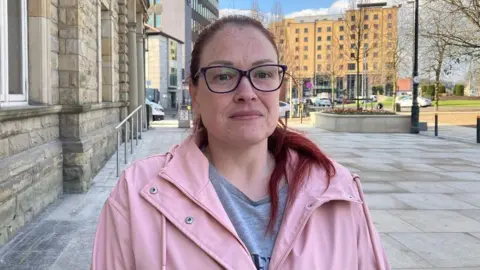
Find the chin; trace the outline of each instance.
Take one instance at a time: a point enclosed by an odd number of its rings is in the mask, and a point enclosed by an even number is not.
[[[248,129],[242,129],[240,128],[235,131],[233,129],[232,132],[229,137],[230,137],[231,142],[232,141],[236,144],[242,145],[244,146],[257,144],[262,142],[268,138],[273,132],[273,130],[267,130],[266,128]]]

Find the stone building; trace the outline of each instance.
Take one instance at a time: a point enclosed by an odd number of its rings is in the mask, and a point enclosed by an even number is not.
[[[7,242],[20,228],[30,221],[63,193],[82,193],[88,190],[95,175],[116,150],[116,137],[115,126],[131,111],[144,102],[144,24],[148,18],[149,1],[145,0],[10,0],[0,2],[0,205],[0,245]]]

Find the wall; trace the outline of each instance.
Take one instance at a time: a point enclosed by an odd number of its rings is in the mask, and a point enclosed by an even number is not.
[[[54,114],[28,118],[0,121],[0,244],[5,243],[20,228],[43,210],[47,205],[56,200],[62,192],[62,146],[59,139],[58,116]]]
[[[185,1],[162,1],[163,11],[161,17],[161,27],[162,31],[168,35],[173,37],[183,42],[185,41],[185,15],[184,17],[185,11]]]
[[[29,77],[29,106],[0,108],[0,245],[6,243],[20,228],[30,221],[65,192],[84,192],[88,190],[95,175],[116,150],[116,134],[114,128],[119,122],[121,117],[125,117],[129,86],[128,77],[127,13],[126,0],[40,0],[28,1]],[[109,44],[103,47],[99,40],[102,31]],[[111,91],[111,96],[102,102],[103,90]],[[112,22],[107,29],[102,28],[106,22]],[[100,2],[106,12],[100,13]],[[110,88],[99,87],[105,82]],[[101,72],[105,69],[111,73]]]

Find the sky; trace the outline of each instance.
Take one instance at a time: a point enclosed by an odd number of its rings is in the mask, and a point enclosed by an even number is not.
[[[341,13],[342,7],[348,4],[348,0],[279,0],[282,7],[283,13],[286,17],[291,17],[305,15],[317,15]],[[249,10],[251,7],[251,0],[219,0],[220,9],[227,10],[232,9]],[[273,6],[274,0],[258,0],[260,11],[266,13],[270,12]]]

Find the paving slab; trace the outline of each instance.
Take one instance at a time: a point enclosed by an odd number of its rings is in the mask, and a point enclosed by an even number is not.
[[[295,125],[321,147],[325,153],[360,176],[368,205],[393,269],[446,269],[467,270],[480,269],[480,169],[480,146],[410,134],[369,134],[335,133],[302,125]],[[91,250],[98,217],[106,199],[118,180],[116,173],[116,154],[94,178],[92,188],[85,194],[66,194],[18,232],[7,245],[0,247],[0,269],[83,269],[88,270],[91,257]],[[170,122],[144,133],[144,137],[134,149],[133,155],[127,152],[127,164],[125,164],[123,147],[119,150],[120,171],[134,161],[155,154],[164,153],[174,144],[189,136],[189,130],[176,128],[176,123]]]
[[[424,232],[480,232],[480,222],[472,218],[466,216],[454,211],[440,210],[391,210],[390,213],[402,220],[410,224]]]
[[[407,248],[415,253],[435,267],[480,267],[480,239],[465,233],[389,233],[390,236]]]

